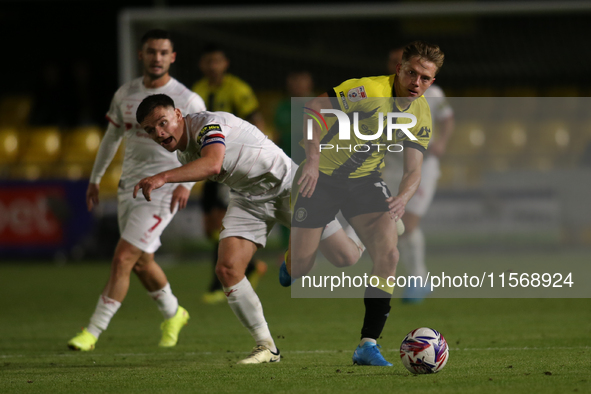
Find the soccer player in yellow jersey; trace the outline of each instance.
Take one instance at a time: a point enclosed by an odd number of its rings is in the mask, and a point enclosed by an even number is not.
[[[437,73],[443,64],[444,55],[438,46],[417,41],[405,46],[403,57],[394,75],[349,80],[307,103],[306,108],[321,115],[323,110],[332,110],[338,121],[327,117],[331,124],[321,127],[322,122],[309,122],[306,116],[304,138],[307,161],[302,165],[301,175],[293,183],[299,187],[292,218],[290,275],[295,278],[305,275],[313,266],[323,228],[340,210],[366,247],[373,261],[372,277],[377,286],[367,286],[364,299],[365,316],[361,332],[361,340],[353,356],[353,363],[363,365],[392,366],[381,354],[376,342],[382,331],[389,313],[393,286],[387,278],[394,276],[398,259],[396,223],[405,212],[405,206],[420,185],[423,155],[427,148],[432,129],[430,110],[423,93],[433,82]],[[398,195],[392,197],[381,176],[386,151],[402,151],[404,169]],[[349,120],[353,127],[343,127],[350,135],[349,139],[341,138],[341,127]],[[313,126],[309,131],[306,124]]]
[[[264,123],[263,118],[259,111],[259,103],[251,87],[239,78],[227,72],[230,62],[223,50],[219,47],[214,45],[207,45],[201,57],[199,66],[204,77],[193,85],[192,90],[203,98],[209,111],[221,111],[231,113],[253,124],[260,130],[264,130]],[[212,263],[214,268],[218,259],[219,235],[229,202],[229,188],[224,185],[207,180],[203,186],[201,203],[204,214],[204,223],[205,231],[209,239],[216,242]],[[222,290],[222,284],[214,273],[207,292],[203,296],[203,302],[210,304],[224,302],[226,297]],[[248,266],[246,274],[255,288],[260,278],[266,272],[267,268],[265,262],[252,260]]]
[[[220,111],[229,112],[253,124],[261,130],[264,130],[264,123],[263,118],[259,111],[259,103],[251,87],[245,82],[239,78],[227,72],[230,63],[223,50],[216,46],[210,45],[205,48],[199,65],[204,77],[193,85],[192,90],[203,97],[209,111]]]

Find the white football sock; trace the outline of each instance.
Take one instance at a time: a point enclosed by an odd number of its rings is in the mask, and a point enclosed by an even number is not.
[[[355,243],[359,250],[360,254],[360,256],[362,255],[366,248],[365,246],[359,238],[351,225],[348,225],[343,228],[345,232],[346,235]]]
[[[263,345],[269,348],[271,351],[276,352],[277,350],[263,313],[262,305],[258,297],[247,278],[245,277],[237,284],[228,288],[224,287],[224,293],[226,294],[229,305],[242,324],[246,327],[258,345]]]
[[[110,322],[110,321],[121,305],[121,303],[113,299],[111,299],[105,296],[101,295],[97,304],[95,311],[91,317],[87,330],[89,332],[97,338],[99,337],[102,331],[106,330]]]
[[[165,287],[159,290],[152,292],[148,292],[151,298],[156,302],[161,313],[162,313],[165,320],[173,317],[176,313],[179,305],[178,300],[174,295],[171,290],[170,284],[168,282]]]
[[[375,339],[371,338],[362,338],[360,344],[360,346],[362,346],[365,344],[363,343],[370,342],[374,344],[377,344],[377,341]]]
[[[398,247],[400,252],[400,259],[404,264],[408,275],[419,276],[426,280],[427,270],[425,263],[425,241],[423,233],[420,228],[416,228],[410,233],[406,234],[400,238]]]

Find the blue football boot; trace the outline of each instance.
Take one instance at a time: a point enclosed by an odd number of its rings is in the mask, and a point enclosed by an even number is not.
[[[384,359],[380,351],[381,346],[370,342],[365,342],[362,346],[358,346],[355,351],[352,358],[354,364],[360,365],[383,366],[392,366],[392,364]]]
[[[290,275],[287,270],[285,260],[281,265],[279,273],[279,278],[280,284],[284,287],[289,287],[295,282]]]

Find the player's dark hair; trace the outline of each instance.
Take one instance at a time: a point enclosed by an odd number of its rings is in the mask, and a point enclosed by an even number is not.
[[[136,112],[136,120],[140,125],[146,117],[150,115],[153,110],[158,107],[170,107],[175,108],[174,101],[168,96],[164,94],[157,94],[146,97],[140,104]]]
[[[402,63],[409,61],[413,57],[417,56],[421,58],[429,61],[435,64],[438,72],[443,65],[445,56],[442,50],[437,45],[428,43],[423,41],[414,41],[404,47],[402,58]]]
[[[141,41],[141,48],[148,40],[153,39],[166,39],[170,41],[172,47],[174,48],[174,43],[171,36],[170,32],[167,31],[162,29],[153,29],[148,31],[142,36]]]
[[[222,52],[225,56],[226,54],[224,48],[214,43],[209,43],[204,46],[204,47],[202,51],[202,56],[216,52]]]

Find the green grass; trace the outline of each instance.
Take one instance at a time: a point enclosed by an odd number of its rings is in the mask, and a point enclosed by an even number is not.
[[[160,313],[134,277],[129,294],[107,331],[101,337],[95,351],[86,353],[70,352],[65,343],[88,321],[108,274],[108,263],[60,266],[11,264],[0,267],[0,393],[68,393],[183,393],[279,393],[283,392],[320,393],[364,392],[371,393],[415,392],[431,390],[441,393],[544,393],[591,392],[591,311],[589,299],[430,299],[417,306],[404,305],[394,299],[389,319],[380,341],[387,359],[395,363],[393,368],[351,366],[351,357],[359,336],[364,308],[361,299],[291,299],[289,290],[281,288],[276,281],[277,268],[273,267],[259,289],[268,322],[283,356],[280,364],[248,366],[236,365],[236,361],[246,356],[253,345],[251,338],[226,305],[202,305],[199,300],[210,274],[210,266],[203,264],[181,264],[165,268],[175,294],[191,315],[190,324],[182,331],[179,345],[172,349],[158,349]],[[450,345],[450,360],[442,372],[435,375],[413,376],[399,362],[398,347],[406,332],[421,326],[430,326],[442,332]],[[469,263],[475,256],[453,255],[453,259]]]

